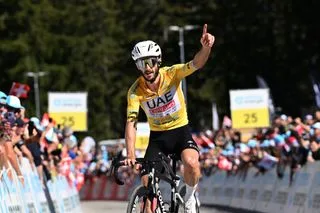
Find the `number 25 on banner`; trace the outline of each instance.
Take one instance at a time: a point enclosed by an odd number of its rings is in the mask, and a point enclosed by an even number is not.
[[[244,123],[248,124],[251,123],[257,123],[258,121],[257,113],[250,113],[252,114],[248,113],[246,113],[244,114],[245,120],[244,118]]]
[[[265,127],[269,126],[269,113],[268,109],[242,109],[240,110],[232,110],[233,126],[233,128],[248,128]]]
[[[61,112],[57,113],[50,113],[50,116],[55,120],[57,124],[61,124],[64,128],[66,126],[73,127],[71,128],[75,131],[85,131],[87,130],[86,113],[84,112],[71,112],[73,113],[67,112]]]
[[[71,127],[75,125],[75,118],[72,116],[63,116],[61,117],[62,123],[63,126],[67,126]]]

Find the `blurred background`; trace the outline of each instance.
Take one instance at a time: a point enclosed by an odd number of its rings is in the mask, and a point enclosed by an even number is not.
[[[212,127],[212,103],[216,103],[218,116],[230,115],[229,102],[229,90],[253,88],[259,87],[257,76],[267,82],[277,114],[285,113],[294,116],[303,116],[316,108],[315,92],[312,83],[311,72],[319,73],[319,17],[318,9],[320,5],[319,1],[260,0],[234,1],[215,0],[211,1],[195,0],[172,1],[164,0],[142,0],[138,2],[131,0],[70,0],[66,1],[44,0],[14,0],[8,1],[0,0],[0,64],[1,74],[0,83],[2,91],[8,93],[14,80],[31,86],[28,99],[22,100],[22,104],[27,108],[27,117],[36,114],[35,90],[34,84],[37,79],[39,91],[40,113],[46,112],[48,105],[48,91],[65,92],[86,91],[88,95],[88,128],[85,134],[94,136],[98,140],[123,137],[126,118],[126,94],[129,87],[139,74],[131,57],[131,50],[135,43],[141,40],[150,39],[159,43],[163,51],[163,66],[191,60],[200,47],[200,38],[203,24],[208,23],[208,31],[217,38],[210,58],[206,66],[199,72],[187,78],[187,89],[189,120],[194,131]],[[146,120],[142,112],[140,121]],[[181,50],[181,41],[183,41],[183,54]]]

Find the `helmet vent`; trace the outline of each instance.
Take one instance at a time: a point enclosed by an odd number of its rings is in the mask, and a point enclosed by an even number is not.
[[[159,45],[152,41],[148,40],[146,41],[142,41],[137,43],[133,49],[132,52],[132,59],[135,61],[140,58],[153,57],[161,57],[161,49]]]

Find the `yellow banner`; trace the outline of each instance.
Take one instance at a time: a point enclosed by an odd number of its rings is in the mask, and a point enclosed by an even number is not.
[[[149,136],[138,136],[136,137],[136,141],[135,148],[138,149],[145,150],[147,148],[149,140]]]
[[[50,113],[50,115],[51,118],[56,121],[56,124],[61,124],[62,127],[67,126],[71,127],[74,131],[87,131],[87,113],[85,112],[54,112]]]
[[[269,116],[269,111],[266,107],[261,109],[243,109],[233,110],[231,111],[232,119],[232,127],[235,128],[252,128],[263,127],[267,127],[270,125]]]

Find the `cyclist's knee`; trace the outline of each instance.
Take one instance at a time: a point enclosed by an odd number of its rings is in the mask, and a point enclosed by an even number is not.
[[[188,150],[184,150],[182,154],[182,158],[183,164],[186,170],[191,170],[195,171],[200,170],[199,156],[198,152],[194,151],[196,150],[189,149]]]
[[[198,161],[196,160],[198,159],[194,159],[190,158],[184,161],[184,165],[185,169],[190,170],[198,170],[200,165]]]

